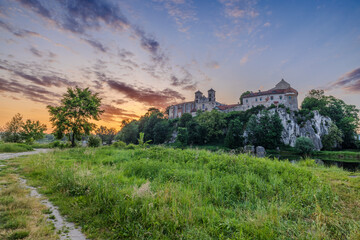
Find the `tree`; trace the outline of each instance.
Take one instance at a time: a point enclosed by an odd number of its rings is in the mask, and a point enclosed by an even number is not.
[[[304,137],[300,137],[296,139],[295,147],[296,149],[301,155],[306,156],[310,155],[314,150],[315,148],[313,143],[310,138]]]
[[[131,143],[135,144],[136,142],[137,144],[137,137],[139,134],[139,125],[138,121],[134,120],[130,121],[132,122],[127,122],[126,125],[124,125],[118,134],[116,138],[128,144]]]
[[[204,112],[197,116],[196,120],[199,125],[205,129],[206,129],[206,133],[205,138],[207,142],[213,142],[220,139],[223,136],[225,127],[226,127],[226,122],[224,116],[226,115],[216,110],[212,110],[211,112]]]
[[[241,121],[237,119],[234,120],[230,121],[226,136],[224,141],[224,145],[229,148],[233,148],[232,149],[239,147],[243,145],[243,130],[242,132],[243,125]]]
[[[266,148],[273,149],[281,144],[281,135],[283,128],[283,124],[282,126],[281,120],[277,112],[273,114],[266,110],[261,112],[260,116],[252,115],[249,120],[246,127],[247,137],[248,142],[256,146],[262,146]]]
[[[322,136],[322,142],[324,151],[325,150],[330,150],[334,148],[337,148],[343,141],[342,136],[343,138],[343,134],[339,128],[333,123],[332,123],[329,129],[329,131],[327,135]]]
[[[100,109],[101,102],[101,98],[99,98],[97,93],[93,94],[88,88],[82,89],[78,87],[73,88],[68,88],[66,93],[63,96],[60,106],[47,106],[50,114],[50,120],[54,129],[53,132],[55,136],[60,140],[64,135],[68,137],[71,142],[72,148],[76,145],[74,140],[80,140],[82,135],[89,135],[91,131],[95,129],[96,125],[89,120],[99,120],[101,115],[104,111]]]
[[[342,100],[336,98],[332,96],[325,96],[323,90],[311,90],[304,100],[301,106],[302,110],[312,111],[317,109],[321,115],[330,117],[331,119],[336,125],[343,134],[342,148],[354,148],[356,144],[355,145],[356,130],[358,129],[360,120],[359,119],[359,109],[356,108],[356,106],[347,104]]]
[[[115,128],[108,128],[105,126],[101,126],[95,130],[96,135],[100,137],[103,143],[108,143],[106,144],[111,145],[117,133]]]
[[[88,139],[88,146],[91,147],[99,147],[101,145],[102,141],[100,137],[96,135],[90,135]]]
[[[177,138],[176,140],[180,143],[182,147],[186,146],[188,142],[188,133],[187,128],[178,127],[180,128],[178,128],[178,133]]]
[[[242,93],[239,99],[240,101],[241,106],[243,103],[243,97],[251,93],[250,91],[246,91]]]
[[[180,127],[186,127],[187,123],[191,121],[192,119],[192,115],[189,113],[185,113],[180,117],[178,125]]]
[[[167,120],[166,119],[162,119],[162,120],[156,123],[154,127],[154,143],[157,144],[161,144],[165,142],[168,137],[170,128],[169,129],[169,124]]]
[[[44,138],[45,134],[44,133],[47,129],[46,125],[44,124],[42,124],[38,121],[31,121],[29,118],[22,127],[21,135],[22,137],[26,142],[30,144],[37,140]]]
[[[22,141],[22,137],[21,132],[22,132],[22,128],[24,124],[22,119],[23,119],[22,115],[19,113],[17,113],[11,120],[10,122],[6,123],[2,135],[2,139],[6,142],[20,142]]]

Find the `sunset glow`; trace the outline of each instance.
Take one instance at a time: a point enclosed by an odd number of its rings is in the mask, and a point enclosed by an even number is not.
[[[299,104],[311,88],[324,89],[327,95],[332,95],[360,108],[360,1],[320,1],[266,1],[244,0],[126,0],[122,1],[98,0],[49,1],[41,0],[0,0],[0,7],[0,127],[9,121],[14,114],[20,113],[27,119],[39,120],[50,127],[47,105],[57,105],[67,87],[87,87],[100,94],[105,112],[99,124],[119,129],[122,120],[141,117],[150,106],[164,109],[170,104],[194,100],[194,92],[199,89],[204,92],[211,88],[215,89],[218,101],[227,104],[238,103],[240,94],[248,90],[254,91],[270,89],[283,78],[299,91]]]

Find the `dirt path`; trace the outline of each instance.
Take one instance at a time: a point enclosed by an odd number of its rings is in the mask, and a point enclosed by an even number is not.
[[[30,190],[30,194],[29,197],[33,197],[39,199],[41,203],[48,208],[50,213],[47,217],[47,221],[52,222],[56,230],[59,234],[60,239],[64,240],[68,239],[69,240],[86,240],[85,235],[81,232],[80,228],[77,228],[74,223],[68,222],[63,218],[60,214],[57,207],[52,204],[51,202],[38,192],[36,188],[31,186],[27,185],[26,179],[20,178],[19,177],[21,186],[25,188]],[[12,153],[4,153],[0,154],[0,172],[1,168],[6,166],[6,160],[14,158],[21,156],[37,154],[42,153],[46,153],[52,151],[52,149],[35,149],[35,151],[28,152]]]

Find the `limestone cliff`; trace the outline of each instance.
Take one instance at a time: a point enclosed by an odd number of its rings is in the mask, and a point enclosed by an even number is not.
[[[316,150],[322,149],[321,136],[328,134],[328,131],[332,121],[329,117],[321,116],[318,111],[313,111],[313,114],[310,114],[311,118],[306,118],[299,122],[299,116],[296,115],[296,112],[287,110],[282,108],[277,109],[273,109],[269,110],[272,114],[277,111],[282,122],[284,128],[282,134],[282,142],[287,145],[294,146],[297,138],[300,137],[306,137],[310,138],[313,142]]]

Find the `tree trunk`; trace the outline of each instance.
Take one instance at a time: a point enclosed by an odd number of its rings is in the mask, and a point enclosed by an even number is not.
[[[73,131],[72,135],[71,144],[72,142],[72,147],[75,147],[75,134]]]

